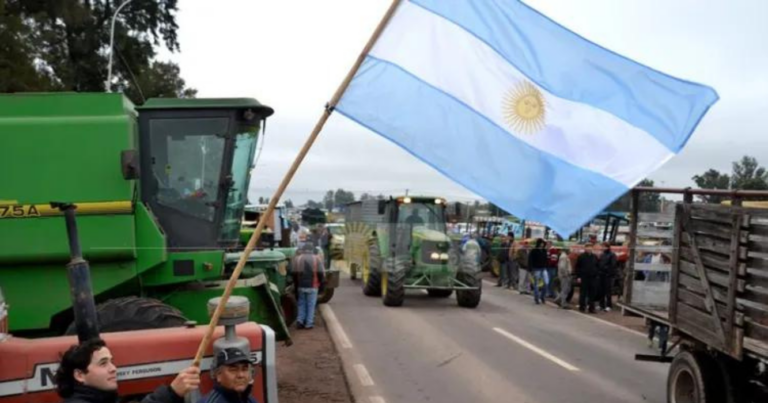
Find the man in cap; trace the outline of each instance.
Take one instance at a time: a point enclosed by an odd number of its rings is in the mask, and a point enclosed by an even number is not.
[[[253,363],[246,353],[237,348],[227,348],[220,351],[216,356],[213,365],[212,376],[214,383],[214,389],[199,402],[201,403],[259,403],[251,394],[253,379]]]

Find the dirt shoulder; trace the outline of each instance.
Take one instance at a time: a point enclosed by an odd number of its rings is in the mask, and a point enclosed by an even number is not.
[[[315,317],[315,328],[310,330],[299,330],[293,327],[291,331],[294,344],[288,348],[280,344],[277,348],[278,395],[281,403],[324,403],[328,402],[349,403],[353,402],[343,373],[341,360],[334,345],[322,316],[318,311]]]

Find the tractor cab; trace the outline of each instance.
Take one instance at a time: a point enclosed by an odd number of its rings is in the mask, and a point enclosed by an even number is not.
[[[389,231],[393,247],[392,252],[395,256],[409,257],[414,265],[448,265],[451,241],[447,234],[445,204],[445,199],[430,197],[421,197],[403,196],[392,200],[388,203],[389,209],[384,213],[392,227]]]
[[[139,143],[140,167],[138,171],[141,198],[151,209],[167,235],[170,250],[234,248],[238,244],[243,213],[247,200],[247,191],[258,137],[263,123],[274,111],[254,99],[167,99],[159,98],[150,100],[139,108]]]
[[[395,215],[390,218],[399,226],[406,226],[411,228],[411,230],[422,229],[446,233],[445,200],[438,198],[425,198],[404,196],[400,197],[395,200],[397,208],[391,212]]]

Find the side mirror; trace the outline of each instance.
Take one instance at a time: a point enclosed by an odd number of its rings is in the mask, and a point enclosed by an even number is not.
[[[379,200],[378,203],[378,214],[381,215],[385,214],[386,206],[386,201],[384,200]]]
[[[136,150],[125,150],[121,152],[121,170],[124,180],[132,180],[139,179],[139,167],[138,154]]]

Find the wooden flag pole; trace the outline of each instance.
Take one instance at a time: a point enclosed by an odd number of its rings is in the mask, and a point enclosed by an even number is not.
[[[402,0],[394,0],[354,64],[326,107],[319,120],[271,199],[265,213],[263,213],[225,288],[218,306],[212,316],[206,333],[200,344],[192,365],[199,367],[203,356],[210,343],[211,339],[223,310],[242,271],[248,258],[257,244],[266,222],[267,217],[271,217],[278,202],[333,111],[343,95],[357,71],[387,25]]]

